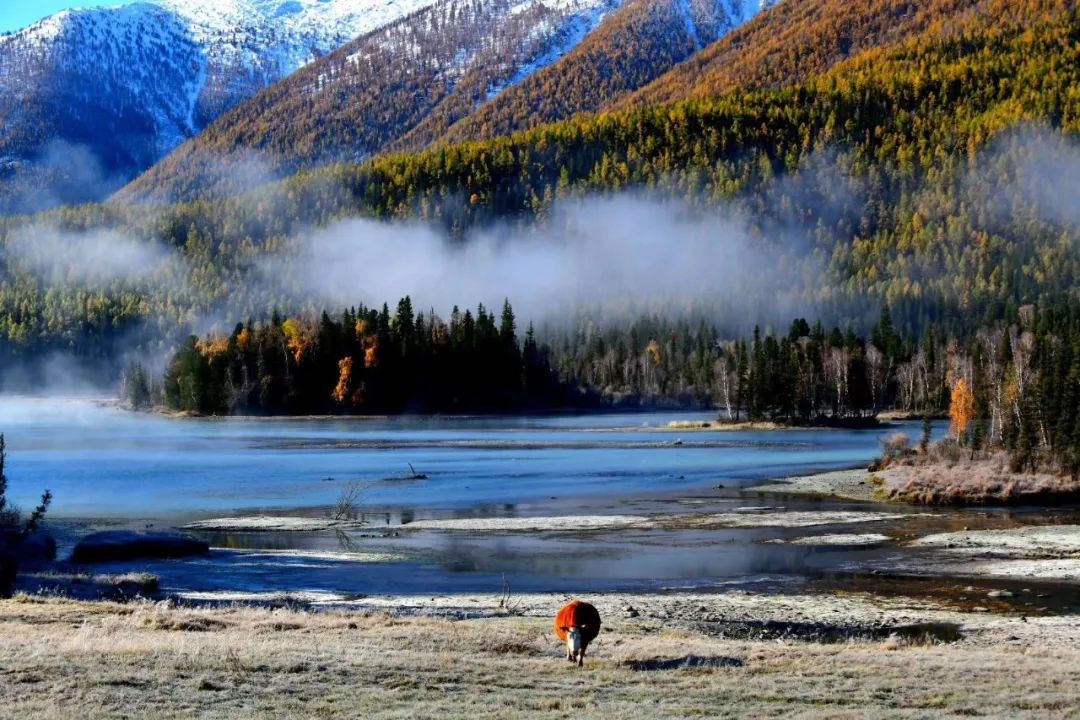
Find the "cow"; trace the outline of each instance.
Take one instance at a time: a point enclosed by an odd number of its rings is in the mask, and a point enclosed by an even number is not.
[[[582,666],[588,645],[597,637],[600,631],[601,623],[600,615],[593,605],[578,600],[574,600],[562,608],[555,618],[554,627],[555,633],[561,642],[565,643],[567,650],[567,660]]]

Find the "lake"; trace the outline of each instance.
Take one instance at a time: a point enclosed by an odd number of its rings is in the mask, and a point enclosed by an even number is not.
[[[206,558],[108,565],[99,571],[147,570],[160,576],[164,590],[195,598],[258,598],[286,592],[329,601],[373,594],[497,592],[505,580],[517,591],[665,590],[678,588],[781,587],[859,574],[875,562],[903,560],[914,552],[895,544],[876,548],[800,546],[770,542],[815,533],[903,532],[905,526],[956,523],[956,512],[755,495],[751,486],[767,478],[865,465],[878,454],[882,437],[898,430],[918,436],[919,422],[872,430],[795,430],[754,432],[672,431],[669,421],[709,420],[712,413],[649,413],[521,417],[439,417],[270,419],[239,418],[189,419],[130,413],[91,399],[8,398],[0,399],[0,429],[8,437],[10,498],[27,508],[45,487],[56,495],[49,517],[64,554],[81,534],[101,526],[166,527],[208,517],[261,513],[323,516],[348,485],[362,483],[360,510],[368,525],[356,532],[204,532],[214,549]],[[578,532],[453,532],[409,529],[409,524],[426,519],[734,513],[765,505],[776,512],[884,510],[899,516],[888,521],[811,527],[597,529]],[[982,513],[970,512],[961,522],[976,525]],[[409,479],[412,467],[427,479]]]
[[[443,510],[538,502],[554,497],[566,505],[749,483],[767,478],[815,470],[864,465],[879,452],[879,440],[891,430],[798,430],[775,432],[674,432],[664,428],[670,420],[711,420],[712,413],[664,413],[523,417],[348,419],[186,419],[131,413],[89,400],[0,399],[0,432],[7,433],[12,499],[28,507],[47,486],[55,495],[52,517],[89,518],[176,519],[247,511],[323,506],[333,503],[347,482],[365,482],[365,506]],[[422,483],[403,482],[411,466],[430,477]],[[916,436],[917,423],[904,428]]]

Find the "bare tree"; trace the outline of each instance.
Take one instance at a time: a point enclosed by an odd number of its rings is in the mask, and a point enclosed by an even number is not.
[[[984,354],[984,364],[986,379],[990,389],[988,396],[990,421],[988,442],[992,445],[1000,443],[1003,433],[1004,418],[1003,413],[1005,393],[1005,365],[1001,358],[1005,334],[1001,326],[989,329],[983,329],[979,331],[978,338]]]
[[[838,416],[843,413],[845,406],[845,399],[848,395],[849,385],[848,381],[849,363],[849,353],[843,348],[830,347],[825,350],[823,366],[836,397],[834,416]]]
[[[726,412],[727,418],[730,422],[734,419],[734,415],[732,407],[731,388],[731,380],[732,372],[729,359],[726,352],[721,351],[721,356],[714,362],[714,368],[715,378],[719,388],[720,401]]]
[[[353,481],[344,487],[331,510],[331,517],[335,520],[339,521],[348,520],[355,520],[358,515],[359,504],[364,492],[364,484],[359,481]]]
[[[873,410],[876,416],[883,404],[888,370],[885,365],[885,355],[872,344],[868,344],[865,353],[865,362],[868,382],[871,392]]]

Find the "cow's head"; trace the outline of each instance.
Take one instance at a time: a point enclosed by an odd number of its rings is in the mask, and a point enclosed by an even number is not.
[[[583,649],[582,634],[580,628],[574,627],[567,630],[567,643],[568,655],[570,659],[577,659],[579,654]]]

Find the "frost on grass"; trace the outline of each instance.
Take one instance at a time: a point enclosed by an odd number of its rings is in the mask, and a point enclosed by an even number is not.
[[[890,541],[889,536],[873,533],[865,534],[830,534],[784,539],[776,539],[768,542],[775,544],[782,544],[816,546],[868,546],[881,544]]]
[[[462,518],[416,521],[402,527],[406,529],[469,532],[533,532],[537,531],[556,532],[583,532],[597,530],[640,529],[754,528],[767,527],[810,527],[824,525],[876,522],[905,518],[903,514],[851,511],[786,511],[769,508],[748,508],[749,511],[712,514],[693,514],[673,516],[605,515],[503,518]]]
[[[961,505],[1047,503],[1072,500],[1080,497],[1080,483],[1070,477],[1047,472],[1015,472],[1010,468],[1008,454],[1004,452],[978,453],[974,455],[954,444],[942,443],[933,447],[927,456],[916,456],[898,464],[891,464],[877,475],[884,481],[880,493],[887,499],[927,505]]]
[[[308,517],[270,516],[244,516],[240,517],[214,518],[188,523],[183,529],[206,531],[272,531],[276,532],[299,531],[340,530],[360,528],[364,525],[361,520]]]

